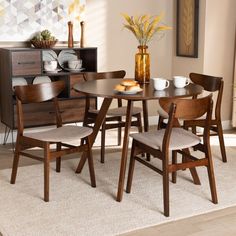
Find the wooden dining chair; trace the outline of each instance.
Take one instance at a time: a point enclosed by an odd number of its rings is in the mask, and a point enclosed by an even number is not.
[[[162,129],[150,132],[133,134],[130,135],[133,139],[128,176],[126,192],[130,194],[134,170],[135,160],[136,160],[160,174],[162,175],[163,183],[164,215],[169,217],[169,174],[172,173],[172,182],[176,184],[176,171],[188,168],[191,170],[196,167],[203,166],[207,167],[208,175],[210,186],[212,202],[216,204],[218,202],[214,175],[214,173],[209,138],[210,127],[212,107],[212,96],[210,95],[206,97],[197,99],[186,99],[164,98],[160,98],[160,104],[164,110],[169,113],[169,117],[166,129]],[[192,120],[198,118],[205,114],[207,115],[204,121],[205,128],[204,130],[203,143],[201,143],[201,138],[189,131],[186,130],[179,125],[177,121],[180,119],[187,120],[191,119]],[[162,169],[158,168],[137,154],[149,153],[155,157],[160,159],[162,163]],[[188,148],[193,147],[204,153],[204,158],[198,158],[191,155]],[[177,152],[185,156],[185,161],[180,163],[177,162]],[[169,152],[172,151],[172,163],[169,162]]]
[[[61,165],[61,156],[77,152],[86,152],[89,165],[90,178],[92,187],[96,187],[96,183],[90,142],[89,137],[92,132],[92,129],[87,127],[82,127],[71,125],[63,126],[57,96],[62,92],[65,87],[64,81],[57,81],[55,82],[38,84],[34,85],[18,86],[15,87],[15,91],[17,110],[17,137],[11,179],[11,184],[15,184],[19,159],[20,155],[39,160],[44,162],[44,201],[49,202],[49,180],[50,162],[52,159],[56,159],[56,171],[60,173]],[[56,128],[53,128],[46,130],[33,133],[25,133],[24,128],[24,104],[45,102],[46,101],[53,100],[54,108],[50,113],[55,116]],[[38,147],[43,149],[43,158],[28,152],[26,152],[28,148]],[[79,144],[76,146],[70,144],[71,141],[75,141]],[[80,145],[81,138],[85,140],[84,144]],[[56,150],[52,149],[52,144],[56,145]]]
[[[221,153],[223,162],[227,162],[226,150],[225,148],[221,118],[221,107],[223,91],[223,78],[221,77],[217,77],[206,75],[194,73],[190,73],[190,78],[193,83],[200,85],[204,88],[205,91],[216,94],[216,101],[214,107],[214,111],[212,115],[210,129],[213,132],[210,132],[210,136],[218,136],[219,140]],[[202,136],[202,134],[198,132],[197,134],[197,127],[201,127],[204,128],[204,121],[205,117],[202,117],[196,120],[191,120],[185,121],[185,127],[190,128],[191,126],[193,133],[200,135],[198,136]],[[168,119],[168,114],[159,106],[158,110],[159,116],[158,125],[158,129],[162,128],[166,126],[166,124],[165,120]],[[196,99],[197,96],[192,97]]]
[[[222,77],[218,77],[200,74],[194,73],[190,73],[190,78],[193,83],[200,85],[204,88],[204,90],[212,93],[217,94],[216,99],[216,101],[214,107],[214,112],[213,112],[210,124],[210,131],[211,129],[210,135],[213,136],[217,135],[219,139],[221,153],[223,162],[227,162],[226,150],[225,148],[221,118],[221,105],[222,101],[223,89],[224,82]],[[187,127],[191,127],[193,132],[196,134],[197,132],[197,127],[201,127],[204,128],[204,123],[205,117],[201,117],[200,119],[195,120],[191,120],[185,121],[184,126]],[[199,137],[203,135],[198,133]]]
[[[118,145],[122,144],[121,143],[121,128],[125,126],[125,122],[123,120],[122,122],[122,117],[126,117],[126,113],[127,107],[122,105],[122,103],[121,99],[117,99],[117,105],[119,105],[115,108],[112,108],[108,110],[105,120],[102,125],[101,130],[101,163],[104,163],[105,157],[105,138],[106,130],[111,129],[117,128],[118,130]],[[100,73],[92,72],[84,73],[84,77],[85,81],[96,80],[101,79],[124,78],[126,73],[123,69],[119,71],[101,72]],[[86,102],[86,106],[84,120],[83,124],[84,126],[88,126],[95,123],[96,118],[98,114],[99,110],[95,109],[91,109],[90,106],[89,101],[90,103],[89,97],[87,97]],[[141,115],[142,109],[138,107],[133,107],[132,113],[132,117],[136,119],[132,121],[131,126],[134,126],[138,128],[139,132],[142,132],[142,128]]]

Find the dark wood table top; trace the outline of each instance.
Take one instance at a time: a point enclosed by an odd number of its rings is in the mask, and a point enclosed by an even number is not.
[[[148,100],[157,99],[163,97],[189,97],[195,95],[201,94],[203,90],[201,86],[191,83],[184,88],[175,88],[172,81],[170,81],[170,86],[164,90],[160,91],[155,91],[152,79],[149,84],[145,84],[141,85],[142,91],[136,94],[130,95],[126,95],[118,93],[114,90],[115,86],[120,83],[122,79],[101,79],[99,80],[87,81],[83,83],[79,83],[74,85],[73,87],[76,91],[81,92],[88,95],[95,95],[99,97],[114,98],[124,99],[129,100]]]

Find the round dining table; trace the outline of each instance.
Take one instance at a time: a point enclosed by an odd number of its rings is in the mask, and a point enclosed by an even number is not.
[[[150,83],[139,85],[143,90],[135,94],[125,94],[118,92],[114,90],[115,86],[120,83],[122,79],[113,79],[102,79],[82,82],[74,85],[73,88],[76,91],[85,94],[88,98],[89,96],[96,97],[102,97],[104,98],[100,109],[93,128],[93,132],[89,139],[92,145],[96,138],[102,124],[105,119],[108,110],[111,103],[114,98],[127,100],[127,105],[126,120],[123,141],[122,152],[120,164],[120,169],[118,185],[118,189],[117,193],[116,200],[120,202],[123,196],[126,167],[128,150],[129,138],[132,115],[133,102],[138,101],[142,101],[143,106],[144,118],[144,131],[148,131],[148,115],[147,100],[156,100],[163,97],[168,97],[170,98],[179,97],[179,98],[196,96],[202,93],[204,87],[191,83],[183,88],[175,88],[173,83],[170,79],[170,83],[169,87],[163,90],[157,91],[154,88],[153,82],[151,79]],[[86,161],[86,155],[83,155],[76,170],[77,174],[81,172]],[[193,178],[199,178],[195,176],[195,174],[191,172]]]

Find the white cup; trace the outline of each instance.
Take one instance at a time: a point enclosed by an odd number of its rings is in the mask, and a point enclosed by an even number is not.
[[[76,60],[69,60],[68,63],[68,68],[71,69],[80,69],[82,66],[82,60],[80,59]]]
[[[55,60],[51,60],[53,61],[45,61],[43,62],[44,66],[44,70],[47,71],[55,71],[57,68],[57,61]]]
[[[169,87],[169,81],[165,79],[161,78],[153,78],[154,88],[156,90],[163,90],[168,87]]]
[[[176,76],[172,77],[174,78],[174,86],[177,88],[183,88],[189,84],[190,83],[190,79],[186,77],[182,76]]]

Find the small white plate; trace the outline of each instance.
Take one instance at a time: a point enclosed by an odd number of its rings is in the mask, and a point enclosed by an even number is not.
[[[141,88],[136,90],[130,91],[120,91],[114,90],[115,93],[121,93],[119,94],[129,95],[136,94],[144,90]]]
[[[59,68],[57,69],[52,71],[44,70],[45,73],[57,73],[63,70]]]
[[[68,68],[63,68],[66,70],[72,72],[79,72],[85,69],[85,68],[72,69]]]
[[[13,86],[14,87],[15,86],[27,85],[28,84],[25,78],[21,77],[16,77],[18,78],[12,78],[12,89],[14,90]]]
[[[52,81],[51,80],[48,76],[38,76],[34,78],[33,83],[34,84],[48,83]]]

